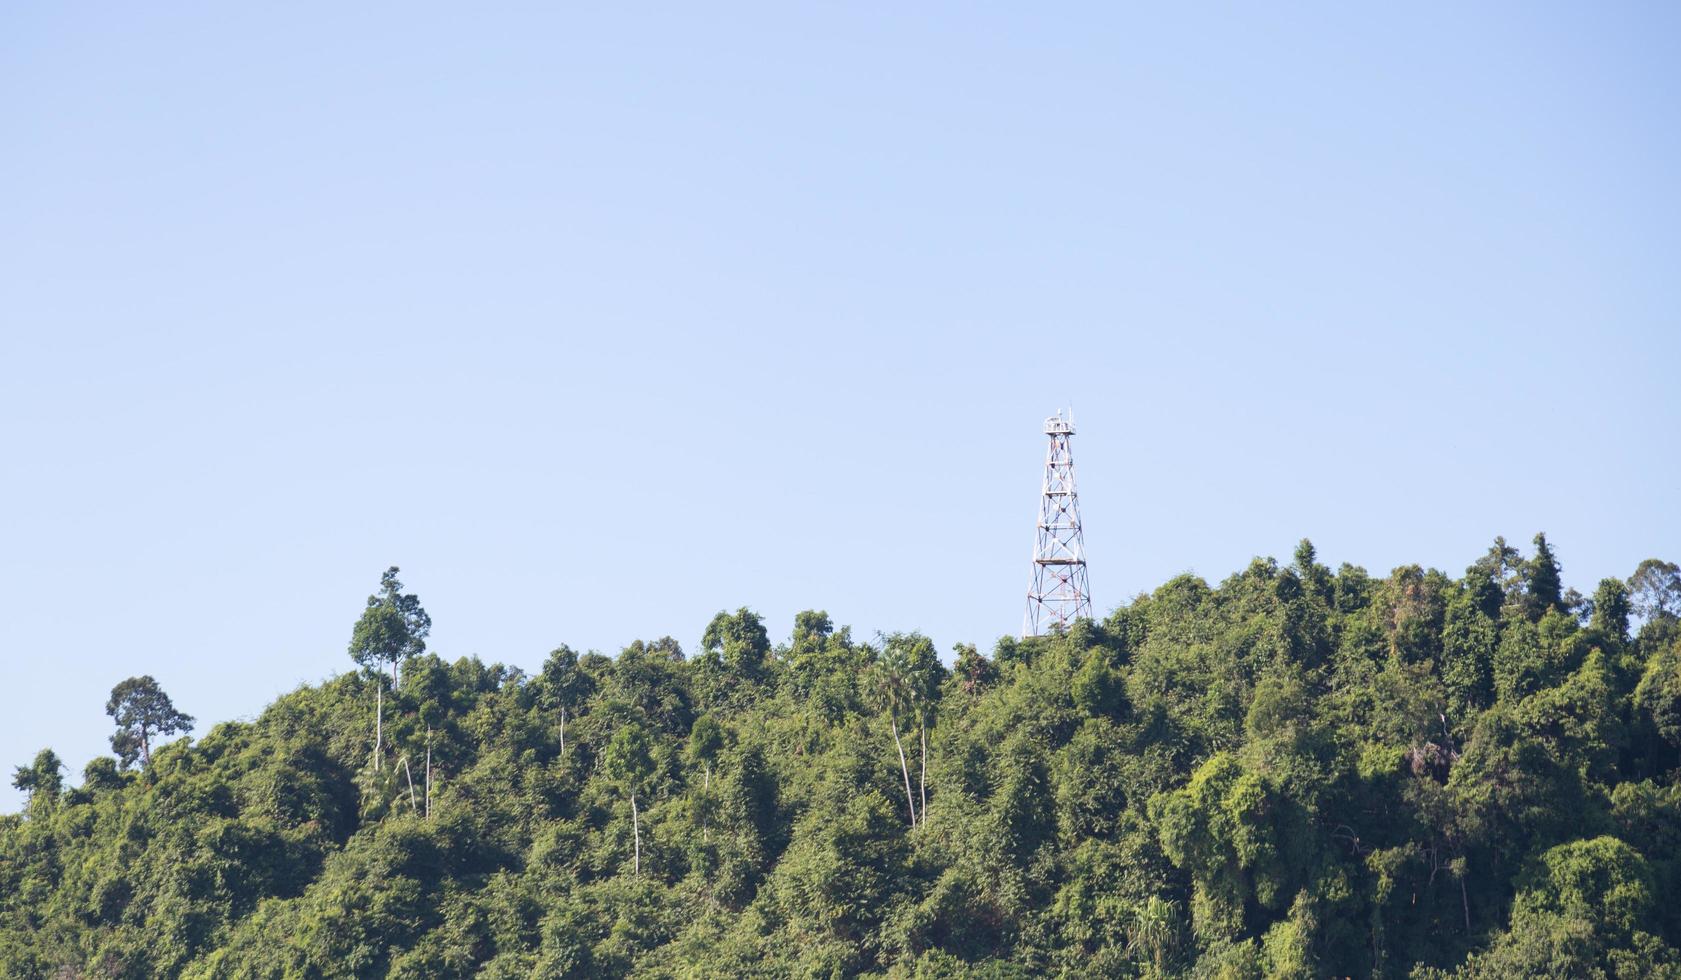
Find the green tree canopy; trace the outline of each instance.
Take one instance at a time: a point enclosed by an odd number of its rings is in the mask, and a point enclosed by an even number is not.
[[[112,748],[124,767],[132,766],[138,759],[145,767],[151,764],[151,748],[156,739],[192,730],[194,719],[176,709],[171,700],[151,675],[127,678],[113,688],[105,709],[118,728],[111,738]]]
[[[1259,557],[1216,583],[1184,574],[1057,635],[946,647],[908,630],[860,643],[822,612],[806,611],[773,647],[760,617],[744,609],[715,617],[695,658],[668,639],[630,642],[618,655],[532,650],[533,673],[508,664],[412,655],[393,691],[384,659],[282,695],[265,711],[154,752],[167,727],[130,682],[118,741],[148,763],[141,775],[102,755],[73,783],[50,752],[12,770],[31,804],[0,819],[0,974],[18,977],[666,977],[679,976],[1040,977],[1681,977],[1681,624],[1666,613],[1665,563],[1649,563],[1638,587],[1600,582],[1586,625],[1569,590],[1546,582],[1557,557],[1541,538],[1529,557],[1501,542],[1457,578],[1414,564],[1375,574],[1345,562],[1333,572],[1304,541],[1289,564]],[[364,650],[402,650],[413,636],[393,574],[372,604]]]
[[[1641,562],[1629,580],[1632,612],[1646,620],[1672,621],[1681,616],[1681,567],[1675,563],[1652,558]]]
[[[40,751],[29,766],[15,767],[12,787],[29,795],[33,799],[56,800],[63,787],[63,763],[54,751],[49,748]]]
[[[761,617],[743,606],[734,613],[720,611],[707,626],[702,639],[702,649],[707,653],[720,658],[724,666],[735,676],[750,680],[758,678],[770,649],[770,643]]]
[[[399,567],[393,565],[382,574],[379,592],[368,597],[362,614],[354,625],[349,648],[350,657],[364,669],[377,672],[388,666],[394,680],[400,663],[424,653],[432,622],[416,595],[402,593],[403,584],[398,580]]]

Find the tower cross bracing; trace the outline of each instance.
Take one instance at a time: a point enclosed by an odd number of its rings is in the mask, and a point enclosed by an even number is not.
[[[1092,616],[1086,563],[1071,444],[1075,431],[1072,419],[1061,412],[1047,419],[1044,430],[1049,439],[1033,559],[1033,567],[1022,636],[1033,636],[1063,628],[1075,620]]]

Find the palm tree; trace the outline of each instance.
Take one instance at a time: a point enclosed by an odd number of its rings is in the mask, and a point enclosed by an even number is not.
[[[1176,903],[1155,896],[1151,897],[1135,909],[1133,920],[1127,929],[1129,948],[1135,952],[1149,955],[1156,973],[1161,974],[1166,958],[1176,945],[1178,929],[1178,908]]]

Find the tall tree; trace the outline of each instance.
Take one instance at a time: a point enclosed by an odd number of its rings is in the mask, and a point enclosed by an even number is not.
[[[1330,570],[1325,566],[1318,563],[1316,550],[1309,539],[1302,538],[1294,553],[1294,568],[1308,594],[1327,604],[1332,601],[1334,588]]]
[[[57,754],[48,748],[40,751],[30,766],[16,766],[12,783],[14,788],[27,794],[31,801],[56,799],[62,789],[63,783],[62,771],[64,767]]]
[[[1531,619],[1538,619],[1548,611],[1555,608],[1563,608],[1561,573],[1557,558],[1547,541],[1544,533],[1538,533],[1533,540],[1536,552],[1523,567],[1524,595],[1524,609]]]
[[[796,614],[793,629],[791,655],[796,660],[803,656],[820,650],[834,630],[833,623],[826,611],[816,610],[804,610]]]
[[[918,824],[918,813],[908,771],[908,763],[901,736],[899,722],[901,718],[908,718],[916,704],[914,670],[910,647],[899,634],[882,638],[876,665],[877,686],[889,718],[892,733],[898,753],[903,776],[911,827]]]
[[[604,762],[607,775],[627,798],[631,806],[634,844],[633,873],[640,875],[640,839],[638,797],[654,773],[654,762],[652,756],[652,743],[648,732],[640,725],[632,723],[621,728],[610,742],[605,753]]]
[[[560,752],[563,758],[566,753],[566,726],[570,717],[575,716],[578,704],[588,697],[595,687],[593,679],[580,668],[577,654],[564,644],[550,653],[543,666],[539,679],[539,703],[546,709],[559,712]]]
[[[1501,590],[1486,573],[1472,566],[1461,583],[1461,589],[1447,600],[1441,633],[1440,675],[1448,696],[1448,706],[1455,723],[1468,722],[1491,702],[1494,694],[1493,661],[1500,639],[1498,619],[1502,602]]]
[[[742,606],[734,614],[723,611],[717,613],[704,632],[702,640],[703,654],[719,659],[733,676],[755,681],[760,675],[764,661],[771,647],[761,616]]]
[[[1608,639],[1618,643],[1626,642],[1629,628],[1630,602],[1628,591],[1621,581],[1615,578],[1604,578],[1596,589],[1592,603],[1592,626]]]
[[[403,586],[397,577],[400,568],[392,566],[382,574],[379,592],[368,597],[363,613],[354,626],[348,654],[360,665],[373,671],[388,663],[393,683],[398,679],[398,664],[425,652],[431,621],[416,595],[401,593]]]
[[[380,591],[368,597],[364,611],[354,626],[348,652],[355,662],[374,677],[376,688],[376,735],[374,751],[375,769],[381,768],[383,741],[383,666],[389,664],[393,687],[397,683],[399,663],[425,653],[425,640],[431,628],[431,620],[415,594],[402,594],[402,583],[396,578],[400,568],[392,566],[382,575]]]
[[[710,795],[710,775],[714,762],[725,744],[724,728],[709,714],[702,714],[694,722],[683,754],[686,762],[692,767],[700,767],[703,771],[702,794],[697,808],[701,822],[704,841],[709,842],[709,816],[712,806]]]
[[[918,739],[921,749],[918,780],[919,812],[918,822],[926,818],[927,807],[928,731],[934,726],[938,695],[946,674],[931,640],[919,633],[914,632],[895,637],[905,648],[904,661],[908,670],[908,684],[918,728]]]
[[[115,720],[118,730],[111,737],[111,745],[124,767],[132,766],[138,758],[146,768],[150,766],[150,747],[156,738],[192,731],[193,718],[177,710],[169,697],[150,674],[127,679],[114,686],[106,706],[106,713]]]
[[[976,645],[959,643],[954,646],[955,655],[953,670],[960,688],[965,694],[979,694],[996,681],[998,672],[993,662],[980,653]]]
[[[1503,591],[1508,594],[1514,589],[1523,566],[1521,555],[1517,548],[1510,546],[1502,536],[1497,536],[1486,554],[1473,563],[1468,571],[1473,569],[1485,575]]]
[[[1632,611],[1646,621],[1673,620],[1681,616],[1681,566],[1654,558],[1650,558],[1641,562],[1629,580]]]
[[[725,744],[724,729],[710,714],[703,714],[694,721],[684,753],[687,760],[691,765],[697,765],[703,768],[703,790],[709,789],[711,766]]]

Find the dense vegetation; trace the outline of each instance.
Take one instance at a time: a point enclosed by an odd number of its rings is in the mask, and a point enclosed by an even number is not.
[[[118,761],[96,758],[73,789],[50,751],[16,771],[27,811],[0,819],[0,966],[13,977],[903,976],[1681,976],[1681,570],[1655,560],[1585,597],[1564,590],[1552,551],[1541,537],[1528,559],[1500,542],[1459,578],[1409,565],[1377,579],[1357,567],[1325,568],[1305,541],[1288,567],[1260,559],[1216,587],[1188,574],[1055,638],[999,641],[990,657],[960,645],[949,668],[916,633],[859,641],[820,612],[801,613],[789,641],[775,646],[753,612],[719,613],[692,657],[670,639],[634,643],[614,657],[555,649],[538,673],[424,653],[425,613],[390,572],[355,627],[351,652],[365,668],[283,696],[258,719],[152,747],[145,711],[119,717]]]

